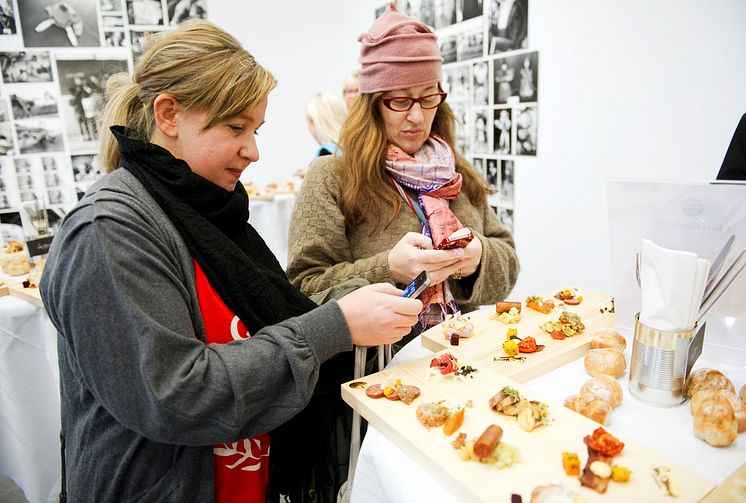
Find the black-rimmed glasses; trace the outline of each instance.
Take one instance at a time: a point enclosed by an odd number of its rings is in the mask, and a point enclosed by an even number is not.
[[[410,97],[381,97],[380,99],[387,108],[393,111],[400,112],[408,111],[413,107],[415,103],[419,103],[422,109],[431,109],[436,108],[444,102],[448,94],[444,92],[440,92],[416,98]]]

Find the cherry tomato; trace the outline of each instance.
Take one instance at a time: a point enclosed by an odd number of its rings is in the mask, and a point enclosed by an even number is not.
[[[525,353],[532,353],[536,351],[537,347],[536,340],[532,337],[527,337],[521,341],[518,345],[520,352]]]
[[[600,427],[595,430],[591,436],[586,437],[586,441],[587,445],[601,454],[601,455],[611,457],[618,455],[623,449],[625,444]]]
[[[567,337],[560,331],[554,331],[550,334],[553,339],[558,340],[563,340]]]

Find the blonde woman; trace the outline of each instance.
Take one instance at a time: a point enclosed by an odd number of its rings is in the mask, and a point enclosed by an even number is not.
[[[333,155],[337,150],[341,126],[344,121],[346,114],[344,103],[338,96],[327,92],[320,92],[312,97],[308,102],[305,109],[308,131],[320,146],[315,154],[314,159],[326,155]],[[293,175],[303,179],[306,175],[309,166],[304,166],[296,171]]]
[[[421,327],[432,326],[459,309],[467,310],[505,298],[514,286],[519,268],[512,237],[485,201],[488,190],[480,176],[454,149],[455,118],[440,87],[442,61],[433,29],[399,12],[393,4],[359,39],[362,43],[361,56],[360,95],[348,115],[340,137],[341,156],[321,158],[314,163],[296,204],[291,225],[288,276],[305,293],[317,292],[346,279],[360,277],[370,281],[406,285],[423,270],[429,271],[433,284],[421,296],[425,308],[420,317]],[[461,226],[470,228],[475,238],[464,247],[446,251],[434,248]]]
[[[109,80],[108,99],[102,121],[100,160],[108,174],[95,184],[67,216],[52,244],[41,289],[47,311],[58,332],[66,497],[70,501],[262,502],[275,493],[306,494],[313,469],[327,479],[324,451],[309,439],[324,443],[338,404],[339,368],[337,358],[348,355],[353,344],[370,345],[396,341],[416,322],[421,302],[400,297],[402,293],[389,285],[371,285],[319,307],[291,285],[273,255],[248,223],[248,199],[238,176],[260,157],[255,134],[264,123],[268,97],[277,82],[230,34],[201,20],[149,38],[132,78],[121,74]],[[314,392],[324,380],[327,399]],[[351,356],[340,363],[352,369]]]
[[[342,92],[346,110],[349,110],[358,96],[360,95],[359,86],[359,71],[355,70],[346,76],[343,82],[343,90]]]

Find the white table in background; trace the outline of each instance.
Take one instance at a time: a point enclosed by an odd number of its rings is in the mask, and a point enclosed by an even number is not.
[[[263,238],[270,249],[274,253],[283,269],[287,267],[288,245],[288,237],[291,215],[296,197],[292,194],[279,194],[274,196],[272,200],[250,200],[249,207],[250,213],[249,222]]]
[[[32,503],[57,501],[60,489],[60,414],[59,373],[57,363],[56,332],[42,309],[17,298],[6,296],[0,298],[0,472],[14,481],[24,492],[27,499]]]
[[[716,484],[720,484],[746,461],[746,433],[741,433],[731,446],[724,448],[713,448],[693,435],[693,418],[689,411],[689,404],[671,408],[661,408],[645,405],[634,398],[628,391],[628,372],[619,380],[624,392],[624,403],[612,412],[610,427],[625,441],[633,441],[685,466]],[[398,447],[372,426],[368,426],[357,463],[351,494],[351,503],[375,503],[394,502],[409,503],[441,501],[452,503],[461,501]],[[577,393],[584,382],[590,378],[584,368],[582,358],[523,384],[526,388],[535,390],[559,404],[570,394]],[[694,368],[709,367],[718,368],[731,379],[737,390],[746,382],[746,367],[726,363],[720,359],[716,349],[706,345],[704,351]],[[412,361],[433,354],[422,346],[419,336],[406,346],[394,357],[389,367]],[[629,364],[632,338],[627,336],[628,345],[625,355]],[[573,480],[568,478],[568,488]]]

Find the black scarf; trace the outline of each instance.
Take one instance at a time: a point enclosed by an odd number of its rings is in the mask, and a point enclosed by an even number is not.
[[[278,262],[261,237],[249,223],[249,199],[242,184],[238,182],[233,192],[227,191],[193,172],[185,161],[176,158],[164,148],[129,136],[122,126],[112,126],[111,130],[118,142],[122,157],[121,166],[131,172],[142,184],[163,210],[179,232],[193,256],[221,298],[252,334],[265,327],[305,313],[315,308],[316,304],[291,284]],[[280,493],[288,495],[292,501],[307,501],[310,487],[318,495],[335,493],[341,481],[336,472],[336,442],[332,440],[334,425],[346,409],[340,397],[339,384],[352,378],[352,352],[336,355],[321,366],[319,380],[310,403],[305,409],[271,433],[270,480],[269,499],[277,501]]]

